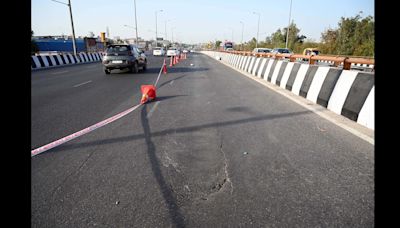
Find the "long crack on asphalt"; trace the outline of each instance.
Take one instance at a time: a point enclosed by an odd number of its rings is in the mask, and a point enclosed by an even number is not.
[[[221,181],[218,181],[215,185],[211,187],[211,193],[208,194],[207,197],[201,197],[202,200],[208,200],[210,196],[212,196],[218,193],[222,190],[226,183],[229,183],[230,185],[230,193],[232,196],[233,190],[233,185],[231,180],[230,179],[228,171],[228,164],[226,156],[224,151],[222,147],[223,147],[222,139],[221,138],[220,148],[219,148],[223,156],[223,166],[224,176]]]

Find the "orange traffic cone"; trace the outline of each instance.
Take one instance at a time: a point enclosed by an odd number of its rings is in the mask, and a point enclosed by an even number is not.
[[[141,88],[142,96],[141,100],[141,104],[143,104],[147,102],[155,99],[156,97],[156,88],[152,85],[142,85]]]
[[[172,67],[173,65],[173,56],[171,56],[170,61],[170,65],[168,66]]]
[[[163,70],[163,74],[167,74],[167,68],[165,59],[164,58]]]

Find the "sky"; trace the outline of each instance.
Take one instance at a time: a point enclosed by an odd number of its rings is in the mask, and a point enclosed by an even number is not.
[[[242,40],[242,30],[243,32],[243,43],[257,36],[258,20],[259,17],[259,40],[263,40],[280,28],[286,27],[289,22],[290,0],[168,0],[136,0],[138,36],[147,40],[154,39],[156,32],[156,14],[157,16],[157,36],[161,37],[180,42],[189,43],[201,43],[219,40],[232,40],[239,44]],[[106,32],[108,27],[110,38],[114,38],[118,36],[122,39],[135,37],[135,13],[134,0],[71,0],[72,13],[75,32],[75,36],[88,36],[91,31],[97,36],[102,32]],[[300,30],[300,34],[314,41],[320,41],[321,33],[330,28],[337,28],[341,17],[353,17],[362,11],[362,17],[374,16],[374,0],[337,0],[333,1],[319,0],[292,0],[291,18]],[[68,35],[73,34],[68,6],[49,0],[31,0],[31,26],[35,36],[53,35]],[[56,0],[67,4],[69,0]]]

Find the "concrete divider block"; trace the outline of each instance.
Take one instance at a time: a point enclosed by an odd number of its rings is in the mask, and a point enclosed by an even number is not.
[[[280,86],[280,83],[282,79],[284,72],[289,62],[283,61],[277,76],[276,79],[276,83],[274,83],[278,86]]]
[[[371,129],[374,129],[374,105],[374,86],[373,86],[358,116],[357,122],[360,124],[365,126]]]
[[[307,72],[310,65],[306,64],[301,64],[301,65],[296,76],[291,92],[292,91],[294,94],[299,95],[301,87],[302,84]]]
[[[283,61],[278,60],[273,73],[271,77],[271,83],[276,84],[276,80],[279,72],[281,68]]]
[[[257,73],[257,77],[262,78],[262,73],[265,68],[266,63],[268,59],[264,58],[263,58],[261,62],[261,64],[259,68]]]
[[[330,67],[322,66],[318,66],[318,68],[313,79],[307,94],[306,98],[311,101],[315,103],[317,103],[318,96],[321,90],[322,86],[329,71]]]
[[[316,72],[318,68],[318,66],[314,65],[310,65],[308,69],[302,84],[300,90],[299,95],[303,97],[306,97],[312,82],[314,78]]]
[[[255,76],[256,76],[256,72],[258,68],[260,61],[261,58],[257,58],[255,62],[254,66],[252,70],[252,75]]]
[[[294,65],[287,81],[285,88],[290,91],[292,91],[293,85],[294,83],[299,70],[302,64],[298,63],[294,63]]]
[[[296,64],[293,62],[288,62],[285,70],[279,84],[280,87],[285,89],[290,75],[293,69],[293,66]]]
[[[374,78],[375,78],[373,73],[369,73],[359,72],[356,77],[352,84],[342,108],[341,115],[345,116],[350,119],[356,121],[360,112],[360,111],[364,104],[371,90],[374,85]]]
[[[267,81],[271,82],[271,79],[276,66],[278,62],[278,60],[274,59],[273,60],[268,74],[265,74],[266,77],[267,75]]]
[[[343,70],[336,84],[328,103],[328,109],[340,115],[342,113],[342,109],[352,85],[358,73],[359,72],[347,70]]]

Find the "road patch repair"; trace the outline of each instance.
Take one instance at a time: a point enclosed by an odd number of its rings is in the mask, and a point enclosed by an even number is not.
[[[144,104],[155,99],[156,97],[156,87],[158,82],[160,78],[161,73],[167,74],[166,63],[165,58],[161,67],[157,78],[154,85],[142,85],[141,87],[142,97],[140,103],[128,109],[113,116],[79,131],[47,144],[38,148],[31,150],[31,157],[32,157],[49,150],[63,144],[76,138],[91,132],[97,129],[115,121],[127,115],[137,109]]]

